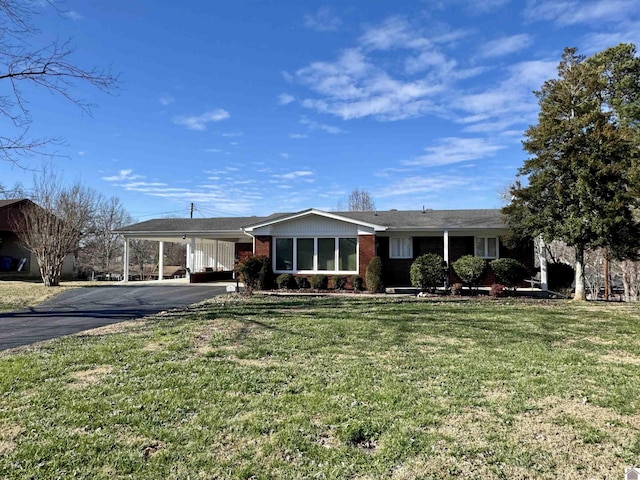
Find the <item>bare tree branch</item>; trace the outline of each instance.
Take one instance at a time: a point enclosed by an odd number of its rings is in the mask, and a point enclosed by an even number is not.
[[[81,83],[88,84],[105,93],[112,93],[119,86],[119,78],[110,71],[96,68],[83,68],[72,61],[73,49],[69,40],[60,42],[56,41],[44,47],[33,46],[31,42],[37,32],[32,22],[33,16],[38,14],[35,4],[29,0],[0,0],[0,80],[9,85],[8,92],[0,96],[0,116],[9,119],[15,128],[15,132],[0,138],[0,161],[9,161],[18,165],[22,157],[31,154],[43,155],[46,145],[60,143],[58,138],[36,139],[28,139],[28,130],[32,120],[28,106],[28,101],[23,92],[25,85],[35,85],[64,98],[81,109],[85,113],[91,115],[93,105],[76,96],[74,90]],[[46,2],[59,12],[54,2]]]

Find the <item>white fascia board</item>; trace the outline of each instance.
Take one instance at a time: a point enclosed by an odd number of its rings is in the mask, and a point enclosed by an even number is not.
[[[388,230],[386,226],[359,221],[354,219],[331,213],[315,209],[309,209],[293,214],[289,216],[283,217],[264,223],[243,228],[243,231],[252,232],[256,229],[267,227],[276,224],[294,220],[311,215],[316,215],[356,225],[373,229],[375,231],[383,231]]]
[[[240,238],[249,235],[242,230],[238,229],[239,230],[219,230],[191,231],[187,230],[183,231],[135,231],[117,232],[125,238],[138,238],[142,239],[147,238],[181,238],[186,235],[186,237],[227,239]]]

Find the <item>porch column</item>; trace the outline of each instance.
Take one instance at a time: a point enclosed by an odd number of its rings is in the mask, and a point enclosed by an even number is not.
[[[130,249],[129,238],[125,237],[123,257],[123,280],[124,282],[128,282],[129,276],[129,253]]]
[[[195,256],[196,242],[195,237],[192,237],[187,245],[187,266],[190,272],[194,274],[195,262]]]
[[[447,275],[445,281],[445,287],[449,286],[449,273],[450,269],[449,260],[449,232],[445,229],[443,233],[443,258],[446,264],[447,268]]]
[[[448,230],[444,230],[443,236],[444,248],[444,260],[449,266],[449,234]]]
[[[540,283],[542,291],[548,291],[548,275],[547,268],[546,247],[545,243],[541,235],[538,239],[538,251],[540,267]]]
[[[160,240],[159,245],[159,251],[158,272],[158,280],[161,281],[163,280],[164,260],[164,242]]]

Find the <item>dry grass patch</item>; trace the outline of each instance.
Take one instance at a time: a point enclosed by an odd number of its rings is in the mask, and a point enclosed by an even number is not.
[[[610,354],[599,356],[601,362],[608,362],[615,363],[636,365],[640,365],[640,357],[635,356],[630,354],[622,353],[614,353]]]
[[[15,441],[17,438],[24,430],[21,426],[13,423],[5,423],[0,425],[0,455],[6,454],[12,451],[15,447]]]
[[[109,365],[103,365],[96,368],[74,372],[71,376],[73,380],[70,386],[77,389],[83,388],[99,384],[105,376],[109,374],[113,369],[113,367]]]

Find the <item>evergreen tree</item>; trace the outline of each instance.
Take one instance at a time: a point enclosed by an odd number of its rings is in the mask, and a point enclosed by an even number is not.
[[[588,58],[578,55],[575,48],[566,48],[558,68],[558,78],[546,81],[536,94],[540,107],[538,122],[525,132],[524,149],[531,155],[519,170],[519,176],[526,177],[525,185],[518,180],[511,189],[512,203],[502,210],[507,215],[508,223],[517,236],[528,237],[542,235],[545,240],[560,239],[575,248],[575,300],[584,300],[584,251],[591,248],[606,247],[615,255],[622,258],[632,256],[639,250],[640,228],[633,214],[638,204],[638,166],[640,139],[638,128],[640,120],[640,60],[635,55],[635,46],[622,44]]]

